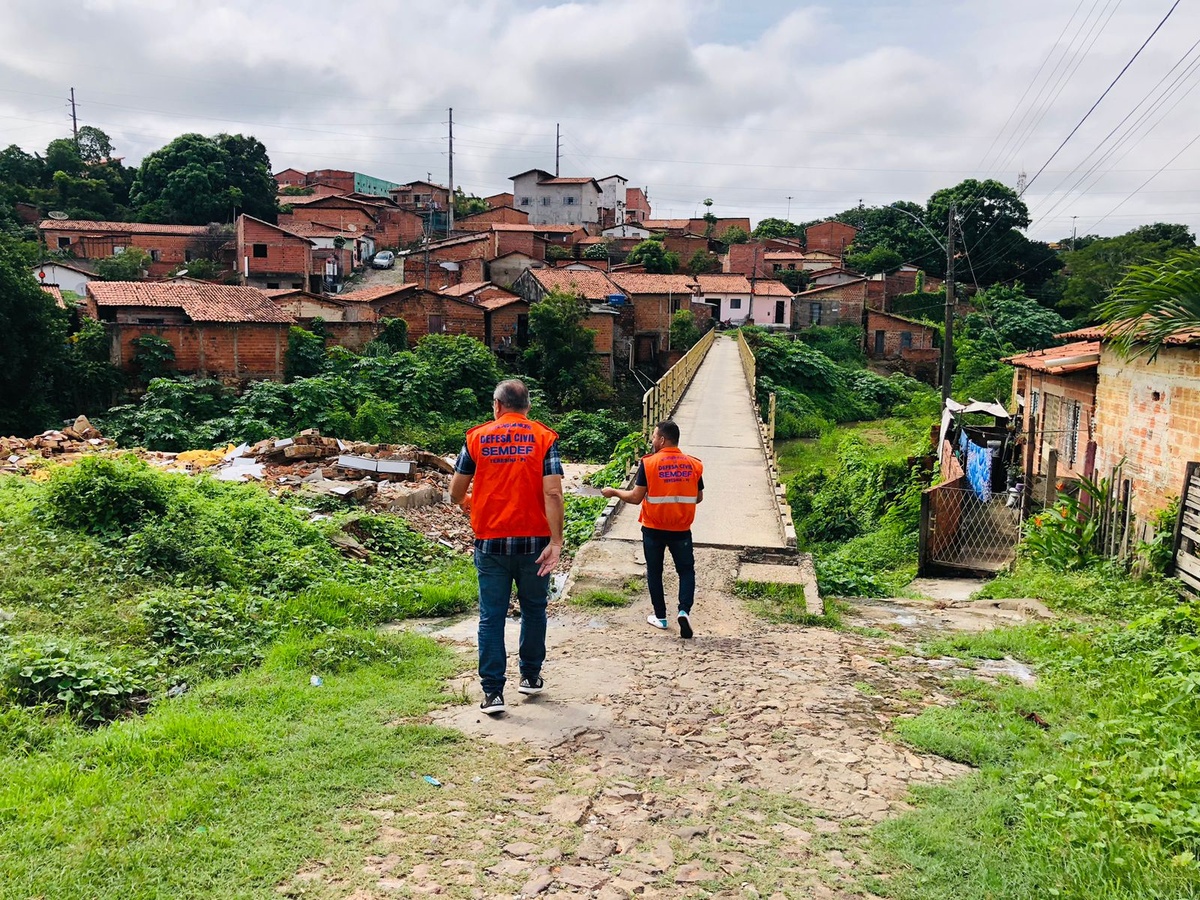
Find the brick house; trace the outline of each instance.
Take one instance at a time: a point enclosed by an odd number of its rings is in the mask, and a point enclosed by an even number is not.
[[[228,238],[210,231],[208,226],[164,225],[145,223],[44,219],[38,226],[40,236],[50,250],[68,253],[79,259],[94,261],[119,255],[129,248],[137,248],[146,252],[150,259],[147,271],[150,277],[163,277],[192,259],[221,258],[221,248]]]
[[[278,224],[289,228],[299,222],[307,222],[321,224],[343,231],[372,236],[377,248],[397,248],[421,239],[424,234],[424,220],[415,212],[395,206],[383,198],[373,197],[360,198],[344,195],[325,195],[309,197],[283,198],[282,202],[290,206],[291,212],[280,213]]]
[[[264,295],[280,308],[292,316],[301,327],[311,330],[320,318],[323,331],[328,335],[327,345],[340,346],[358,352],[378,334],[377,316],[369,304],[351,302],[338,298],[311,293],[302,289],[263,290]]]
[[[689,275],[637,274],[614,272],[610,277],[626,296],[633,312],[632,323],[623,315],[618,324],[619,337],[632,341],[631,347],[635,364],[656,370],[666,362],[665,352],[670,351],[670,322],[674,313],[682,309],[691,309],[693,300],[699,300],[700,284]]]
[[[601,192],[599,203],[599,227],[604,228],[622,224],[625,220],[625,216],[628,178],[615,174],[595,180]]]
[[[626,204],[625,217],[625,223],[643,223],[651,217],[651,208],[645,190],[635,187],[631,188],[627,187],[625,200]]]
[[[43,286],[54,286],[71,292],[82,298],[85,294],[87,284],[97,279],[97,275],[86,263],[82,265],[68,263],[61,260],[46,260],[30,269],[33,275]]]
[[[449,214],[451,203],[451,193],[449,187],[428,181],[415,181],[395,187],[390,193],[393,202],[400,208],[417,214],[422,220],[427,233],[447,233],[449,224]]]
[[[525,270],[514,283],[511,289],[530,304],[538,303],[552,290],[572,295],[588,305],[588,314],[583,321],[584,326],[596,332],[594,339],[594,352],[601,356],[604,370],[610,378],[615,368],[613,357],[620,354],[621,335],[620,330],[621,322],[628,320],[630,330],[633,325],[633,309],[627,303],[621,311],[612,309],[608,304],[609,298],[622,293],[620,288],[604,273],[594,269],[568,269],[547,268]],[[624,354],[627,358],[629,344],[626,340]]]
[[[339,192],[345,194],[356,193],[375,196],[388,196],[389,192],[399,186],[392,182],[362,173],[336,169],[319,169],[305,173],[305,185],[309,186],[320,183],[336,188]]]
[[[856,227],[837,221],[830,220],[807,227],[805,231],[806,240],[805,245],[808,252],[823,251],[834,256],[839,260],[843,258],[846,251],[853,243],[858,231]]]
[[[862,324],[867,295],[867,279],[863,277],[851,282],[811,288],[796,295],[793,302],[793,327],[804,328],[820,325]]]
[[[740,274],[750,278],[762,278],[773,277],[771,267],[767,262],[767,249],[764,243],[752,241],[742,244],[730,245],[722,260],[724,273]]]
[[[703,217],[687,219],[687,224],[683,230],[689,233],[701,236],[707,236],[717,240],[731,228],[741,229],[748,235],[753,231],[749,218],[741,217],[718,217],[709,231],[709,223]]]
[[[491,233],[479,232],[428,243],[427,250],[414,251],[400,257],[404,268],[405,282],[418,282],[433,291],[459,283],[485,281],[485,264],[496,256],[492,249],[493,237]]]
[[[238,219],[236,230],[237,264],[242,283],[250,287],[266,289],[306,289],[320,291],[322,275],[314,271],[314,241],[276,225],[242,214]]]
[[[1152,516],[1181,494],[1186,463],[1200,458],[1200,333],[1181,332],[1168,339],[1154,360],[1146,357],[1126,358],[1116,351],[1102,327],[1079,329],[1060,336],[1100,344],[1096,374],[1095,422],[1092,436],[1096,444],[1094,472],[1100,477],[1108,477],[1115,466],[1124,458],[1123,478],[1130,480],[1132,512],[1138,521],[1134,539],[1145,540],[1149,534]]]
[[[497,206],[483,212],[461,218],[456,218],[455,225],[456,230],[469,231],[489,231],[493,224],[517,224],[530,225],[528,213],[509,206]]]
[[[582,226],[599,224],[602,191],[595,179],[588,177],[558,177],[539,169],[532,169],[511,177],[516,209],[529,211],[530,223]]]
[[[510,207],[515,207],[515,199],[513,194],[509,192],[502,192],[483,198],[484,202],[492,209],[505,206]]]
[[[346,302],[368,304],[378,318],[403,318],[407,324],[410,343],[414,343],[429,334],[469,335],[482,342],[486,338],[485,319],[485,308],[464,298],[422,289],[421,284],[403,284],[399,285],[379,285],[340,295],[338,299]]]
[[[518,251],[514,251],[503,254],[488,262],[486,268],[486,275],[493,283],[511,288],[519,276],[526,270],[544,268],[548,265],[544,260]]]
[[[1101,346],[1099,341],[1076,341],[1062,346],[1020,354],[1006,359],[1014,368],[1013,401],[1017,408],[1029,409],[1035,421],[1034,476],[1046,474],[1050,450],[1057,450],[1056,475],[1066,477],[1090,476],[1096,454],[1093,429],[1097,411],[1098,373]]]
[[[255,288],[212,284],[184,279],[170,282],[91,282],[87,287],[86,314],[106,324],[110,340],[110,362],[126,372],[136,369],[134,340],[151,334],[169,342],[175,354],[174,367],[177,372],[216,378],[229,382],[283,378],[289,330],[296,320]]]

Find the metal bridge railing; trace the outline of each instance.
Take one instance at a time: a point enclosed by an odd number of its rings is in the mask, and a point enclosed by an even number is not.
[[[674,412],[716,337],[716,329],[711,329],[681,357],[643,396],[643,433],[648,439],[656,423],[666,419]]]
[[[773,391],[769,396],[768,409],[765,418],[757,399],[756,381],[757,365],[756,358],[745,338],[743,333],[739,328],[737,336],[739,352],[749,388],[752,402],[759,421],[768,454],[773,456],[776,418],[776,396]]]

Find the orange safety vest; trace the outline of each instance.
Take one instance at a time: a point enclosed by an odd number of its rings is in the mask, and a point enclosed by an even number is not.
[[[544,460],[557,435],[554,431],[520,413],[505,413],[499,419],[471,428],[466,435],[467,450],[476,466],[472,490],[471,523],[477,539],[550,536],[551,532],[545,509],[543,487]]]
[[[666,447],[657,453],[644,457],[642,461],[645,469],[647,492],[642,502],[639,520],[645,527],[669,531],[689,531],[694,519],[703,465],[701,461],[684,453],[677,447]]]

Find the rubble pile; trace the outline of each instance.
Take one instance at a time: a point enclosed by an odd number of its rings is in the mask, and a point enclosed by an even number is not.
[[[92,426],[86,416],[79,415],[72,425],[59,430],[50,430],[30,438],[0,437],[0,473],[17,474],[27,471],[31,464],[46,459],[64,460],[103,450],[115,448],[115,442],[104,438],[99,431]]]

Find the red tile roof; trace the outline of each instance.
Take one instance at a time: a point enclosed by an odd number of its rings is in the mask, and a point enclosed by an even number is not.
[[[835,290],[851,285],[868,281],[865,277],[858,278],[853,281],[849,281],[838,284],[824,285],[812,288],[802,292],[798,296],[805,296],[828,291]]]
[[[99,307],[160,307],[181,309],[193,322],[262,323],[293,323],[294,319],[278,307],[260,291],[251,287],[220,285],[189,281],[153,283],[139,282],[108,282],[94,281],[89,283],[87,291]]]
[[[514,295],[510,296],[493,297],[481,300],[479,305],[490,311],[492,311],[517,303],[527,303],[524,298]]]
[[[758,296],[775,296],[790,297],[794,296],[794,292],[781,282],[767,279],[760,279],[755,281],[753,288],[753,293]]]
[[[421,285],[415,283],[386,284],[363,288],[350,292],[339,294],[338,299],[353,302],[369,302],[398,293],[417,289]]]
[[[59,288],[57,285],[40,285],[42,290],[54,298],[56,304],[59,308],[66,309],[66,304]]]
[[[1113,323],[1105,325],[1090,326],[1072,331],[1059,334],[1058,337],[1101,341],[1112,340],[1119,336],[1117,330],[1122,323]],[[1200,331],[1186,330],[1180,330],[1166,338],[1163,343],[1169,345],[1183,345],[1200,341]]]
[[[1064,374],[1096,368],[1098,366],[1101,341],[1078,341],[1057,347],[1034,351],[1009,357],[1004,360],[1015,366],[1041,372],[1051,372],[1055,374]]]
[[[603,300],[609,295],[622,292],[605,273],[595,270],[578,270],[547,268],[545,269],[529,269],[530,276],[537,280],[546,290],[558,290],[591,300]]]
[[[686,229],[690,223],[691,219],[670,219],[666,220],[648,219],[640,223],[632,223],[641,227],[652,231],[673,229],[680,230]]]
[[[714,273],[712,274],[702,274],[696,277],[703,292],[732,293],[744,293],[749,294],[751,289],[750,284],[745,275],[734,273]]]
[[[39,230],[73,231],[108,234],[112,233],[131,234],[135,233],[148,234],[199,236],[206,233],[208,226],[184,225],[170,225],[147,223],[93,221],[85,220],[66,220],[44,219],[39,224]]]
[[[588,177],[560,177],[557,176],[539,181],[539,184],[581,184],[594,183],[595,179]]]
[[[645,274],[615,273],[611,279],[620,286],[626,294],[691,294],[698,285],[693,277],[685,275]]]
[[[451,296],[462,297],[482,289],[491,285],[491,281],[477,281],[475,282],[465,282],[455,285],[448,286],[442,289],[439,293]],[[496,290],[503,290],[501,287]]]

